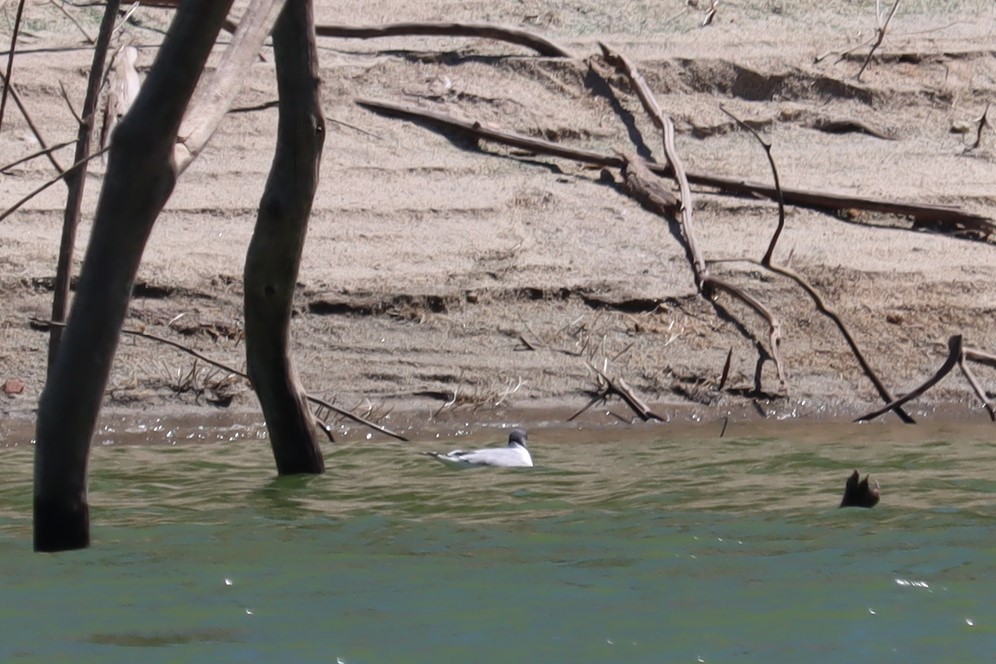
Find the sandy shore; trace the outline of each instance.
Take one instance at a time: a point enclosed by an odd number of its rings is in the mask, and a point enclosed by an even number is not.
[[[875,31],[874,2],[722,3],[711,25],[700,27],[703,15],[677,2],[570,3],[318,2],[318,23],[356,24],[406,20],[488,21],[536,31],[578,55],[570,60],[536,57],[521,47],[478,39],[414,38],[319,40],[329,132],[293,323],[293,343],[303,382],[313,394],[376,419],[389,410],[416,423],[560,419],[584,406],[597,386],[593,367],[622,380],[665,418],[852,417],[881,403],[839,333],[796,284],[758,266],[778,217],[773,202],[692,189],[697,239],[712,271],[760,299],[781,322],[784,389],[767,361],[757,390],[758,345],[769,347],[767,323],[726,294],[711,303],[697,293],[678,227],[644,209],[621,190],[619,174],[449,136],[419,124],[372,113],[352,103],[357,96],[393,100],[593,151],[632,150],[664,162],[659,136],[623,79],[588,67],[602,40],[634,59],[677,128],[677,147],[689,170],[765,182],[772,177],[762,148],[719,109],[721,104],[766,135],[784,186],[921,203],[954,205],[989,218],[996,216],[994,138],[988,129],[978,149],[965,151],[974,136],[950,131],[981,115],[996,89],[993,6],[980,2],[905,4],[861,81],[855,79],[867,46],[846,58],[816,56],[853,47]],[[844,321],[887,387],[901,395],[941,366],[951,334],[982,350],[996,353],[996,251],[994,239],[915,229],[909,219],[857,211],[839,216],[790,206],[774,260],[802,273]],[[241,370],[241,269],[274,145],[276,110],[229,114],[205,154],[185,173],[153,233],[138,279],[127,327],[175,340]],[[49,316],[65,193],[60,184],[0,223],[0,380],[23,381],[24,392],[0,399],[2,414],[29,418],[44,383],[47,337],[27,321]],[[251,414],[259,408],[245,382],[150,340],[125,336],[105,398],[108,413],[188,412]],[[15,61],[14,80],[26,106],[50,143],[74,138],[76,125],[58,91],[60,81],[79,105],[91,56],[76,28],[49,3],[27,5],[29,28]],[[969,384],[956,371],[910,410],[921,417],[983,417]],[[121,35],[139,47],[142,73],[151,65],[168,12],[143,8]],[[38,158],[3,173],[0,204],[7,207],[54,174],[50,163]],[[22,115],[9,104],[0,136],[0,163],[9,163],[39,148]],[[267,48],[236,104],[251,108],[276,99],[271,52]],[[89,176],[78,260],[82,259],[104,167],[97,164]],[[629,419],[633,414],[617,399],[580,417],[592,423]],[[842,121],[860,123],[880,134],[830,131]],[[76,11],[82,24],[95,34],[99,11]],[[996,391],[996,372],[979,367],[981,383]],[[71,162],[72,147],[55,152],[63,166]],[[730,375],[720,390],[720,375],[730,352]]]

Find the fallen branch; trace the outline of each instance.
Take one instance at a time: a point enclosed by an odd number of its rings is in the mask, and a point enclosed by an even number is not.
[[[620,397],[631,409],[638,416],[644,421],[655,420],[663,422],[667,420],[653,412],[622,378],[613,379],[590,363],[586,363],[591,370],[598,376],[600,386],[594,398],[584,407],[567,418],[568,422],[572,421],[585,412],[597,403],[606,401],[608,397],[614,394]]]
[[[139,330],[122,329],[121,333],[146,339],[170,346],[190,355],[206,363],[248,380],[248,375],[244,372],[212,359],[189,347],[171,340]],[[335,406],[323,400],[306,394],[307,401],[336,413],[359,424],[366,426],[395,439],[407,442],[408,438],[354,414],[347,410]],[[67,327],[64,323],[30,317],[29,321],[34,329],[46,331],[53,327]],[[326,425],[318,419],[316,423],[326,435],[331,435]]]
[[[988,353],[964,346],[962,335],[953,335],[948,342],[948,356],[943,364],[932,377],[908,394],[878,410],[866,414],[856,419],[855,422],[866,421],[877,417],[891,408],[895,408],[924,393],[943,379],[957,363],[976,394],[982,402],[992,421],[996,422],[996,408],[990,400],[967,364],[969,360],[975,361],[996,369],[996,355]]]
[[[698,247],[691,216],[692,207],[691,192],[687,176],[675,146],[673,121],[661,109],[645,81],[633,63],[624,55],[617,53],[604,44],[600,43],[603,54],[608,62],[624,73],[629,79],[647,113],[663,135],[664,150],[679,187],[681,196],[680,217],[682,230],[695,275],[696,284],[703,296],[711,302],[716,291],[721,290],[739,299],[752,308],[768,322],[769,330],[770,356],[775,365],[781,391],[786,389],[786,381],[779,351],[781,336],[779,321],[768,308],[741,288],[709,274],[705,261]],[[630,158],[627,162],[627,168],[640,175],[643,165]],[[648,169],[642,179],[648,179],[650,174]],[[633,180],[638,183],[642,178],[638,177]]]
[[[872,382],[882,399],[888,403],[895,399],[871,367],[840,317],[826,306],[822,298],[811,284],[791,268],[772,264],[771,259],[785,222],[784,197],[780,194],[777,198],[779,217],[779,222],[768,248],[760,264],[774,272],[792,279],[806,291],[819,311],[831,319],[837,326],[866,375]],[[771,153],[771,145],[762,139],[755,130],[720,105],[721,110],[750,132],[765,150],[773,175],[774,187],[780,192],[781,188],[776,165]],[[905,423],[914,423],[914,419],[899,407],[894,411]]]
[[[399,36],[433,36],[468,37],[490,39],[512,43],[532,49],[542,55],[550,57],[573,58],[573,54],[566,49],[543,37],[527,31],[488,24],[432,23],[398,23],[374,26],[350,26],[316,25],[316,36],[323,37],[364,39]]]
[[[940,223],[956,229],[960,226],[987,236],[996,234],[996,224],[989,218],[965,211],[955,206],[908,203],[889,200],[783,187],[781,191],[786,204],[835,213],[848,210],[864,210],[912,218],[918,221]],[[427,122],[438,127],[458,131],[479,139],[487,140],[536,153],[568,159],[594,165],[620,168],[624,165],[622,157],[567,146],[506,131],[484,127],[481,123],[461,120],[443,113],[426,110],[410,105],[381,100],[360,98],[354,100],[359,106],[388,115]],[[712,187],[728,194],[756,196],[777,200],[778,190],[773,186],[736,178],[686,172],[690,184]],[[670,177],[674,174],[669,166],[648,163],[648,168],[658,175]]]
[[[943,379],[959,361],[963,353],[963,340],[961,335],[953,335],[948,342],[949,353],[944,363],[933,376],[909,393],[904,396],[894,400],[881,408],[856,418],[855,422],[868,421],[896,408],[921,395]]]

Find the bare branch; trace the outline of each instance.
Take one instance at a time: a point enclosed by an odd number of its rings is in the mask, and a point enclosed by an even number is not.
[[[3,78],[4,87],[2,95],[0,98],[0,128],[2,128],[8,94],[13,92],[10,86],[10,82],[12,75],[13,64],[16,50],[17,37],[19,33],[25,0],[19,0],[11,36],[10,46],[7,56],[7,61],[6,74]]]
[[[95,41],[75,18],[72,14],[65,9],[64,5],[56,0],[50,0],[51,4],[55,6],[67,18],[71,21],[84,37],[88,44],[94,44]]]
[[[5,173],[16,166],[44,155],[47,153],[59,150],[75,143],[75,140],[71,141],[67,141],[32,153],[0,168],[0,173]],[[61,179],[60,175],[56,180]]]
[[[872,58],[875,51],[883,41],[887,27],[898,7],[900,0],[896,0],[883,24],[881,16],[877,8],[876,15],[879,24],[876,31],[876,38],[865,60],[855,78],[860,81],[862,75]]]
[[[533,50],[544,56],[570,58],[575,57],[568,50],[543,37],[527,31],[488,24],[430,23],[398,23],[374,26],[348,26],[320,25],[316,26],[316,36],[321,37],[350,38],[365,39],[396,36],[429,36],[472,37],[498,40],[523,46]]]
[[[185,115],[179,132],[174,154],[179,174],[183,172],[201,152],[216,130],[245,80],[245,75],[275,23],[287,0],[254,0],[243,15],[209,83],[201,88]]]
[[[120,0],[108,0],[101,23],[92,59],[82,113],[84,119],[78,118],[77,137],[74,161],[81,166],[66,173],[67,194],[53,296],[51,319],[60,322],[65,321],[67,311],[76,234],[81,212],[88,163],[86,159],[90,153],[93,125],[99,100],[104,68],[114,23]],[[62,328],[52,328],[49,341],[48,367],[51,371],[62,336]]]
[[[205,363],[245,379],[249,380],[248,374],[205,355],[185,345],[172,340],[139,330],[122,329],[120,333],[146,339],[172,347],[185,353]],[[383,434],[401,441],[409,441],[406,437],[319,398],[308,395],[307,400],[314,404]],[[32,325],[43,331],[53,327],[60,327],[64,328],[67,324],[32,317],[28,319]],[[319,428],[328,435],[327,427],[320,424]]]
[[[573,160],[589,164],[621,168],[624,160],[619,156],[578,149],[512,132],[488,128],[479,123],[461,120],[445,114],[395,102],[360,98],[355,100],[358,105],[385,114],[419,121],[479,138],[537,153]],[[783,187],[781,190],[785,203],[824,211],[865,210],[907,217],[926,222],[936,222],[955,227],[960,226],[978,231],[986,236],[996,234],[996,224],[989,218],[969,212],[954,206],[909,203],[889,200]],[[716,188],[728,194],[759,196],[777,200],[778,190],[773,186],[741,179],[686,171],[689,183]],[[651,171],[662,176],[673,176],[670,167],[657,164],[647,164]]]
[[[750,132],[762,146],[768,159],[773,175],[774,186],[777,192],[778,214],[778,224],[773,234],[767,250],[762,260],[762,265],[769,265],[778,240],[784,228],[785,222],[785,216],[784,195],[782,191],[776,164],[771,153],[771,144],[760,136],[758,132],[729,111],[720,103],[719,109],[735,121],[743,128]]]
[[[889,403],[881,408],[856,418],[854,422],[868,421],[896,408],[921,395],[943,379],[959,361],[962,354],[962,335],[953,335],[948,342],[949,353],[944,363],[931,378],[904,396]]]
[[[5,75],[0,74],[0,81],[4,86],[4,99],[8,92],[18,107],[39,144],[43,149],[48,148],[47,143],[23,103],[17,90]],[[54,156],[51,151],[44,153],[57,172],[62,174],[64,170]],[[13,52],[9,56],[8,67],[13,58]],[[0,116],[0,121],[2,121],[2,116]]]
[[[66,175],[93,159],[107,152],[107,149],[103,149],[90,155],[81,161],[74,164],[60,174],[41,185],[23,197],[10,207],[0,214],[0,223],[19,209],[26,203],[36,196],[41,193],[54,184],[64,179]],[[54,148],[50,148],[42,153],[51,152]]]

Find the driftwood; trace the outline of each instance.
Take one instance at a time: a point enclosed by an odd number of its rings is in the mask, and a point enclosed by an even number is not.
[[[943,225],[955,230],[966,229],[976,231],[985,236],[996,234],[996,224],[989,218],[962,210],[954,206],[910,203],[872,197],[863,197],[794,188],[782,188],[781,193],[786,204],[835,213],[851,210],[863,210],[913,218],[918,221]],[[481,123],[461,120],[446,114],[392,101],[359,98],[354,100],[359,106],[388,115],[423,121],[438,127],[536,153],[573,160],[593,165],[621,168],[623,163],[622,157],[572,147],[507,131],[485,127]],[[728,194],[756,196],[777,200],[780,192],[773,186],[737,178],[686,172],[689,183],[714,188]],[[673,173],[669,166],[649,164],[650,171],[671,178]]]
[[[369,26],[351,26],[319,25],[314,29],[318,37],[365,39],[399,36],[436,36],[481,38],[502,41],[519,45],[533,50],[542,55],[550,57],[571,58],[575,57],[570,51],[543,37],[527,31],[489,24],[430,23],[398,23],[392,24]]]
[[[778,211],[778,224],[764,256],[760,262],[761,265],[776,273],[789,278],[796,282],[812,299],[817,309],[832,320],[841,332],[866,376],[870,379],[883,401],[887,403],[894,401],[894,397],[869,364],[843,321],[836,312],[827,307],[822,298],[813,286],[799,274],[787,266],[776,265],[771,262],[776,245],[785,224],[784,197],[780,195],[777,197]],[[770,150],[771,146],[752,128],[727,110],[721,107],[723,111],[751,133],[765,150],[773,176],[774,186],[780,191],[781,187],[776,164]],[[894,409],[898,417],[906,423],[914,423],[914,419],[900,407]]]
[[[948,339],[948,355],[941,367],[929,378],[911,392],[879,409],[865,414],[855,419],[855,422],[867,421],[876,418],[889,410],[902,405],[915,398],[920,396],[943,379],[956,365],[960,366],[967,379],[985,406],[990,416],[991,420],[996,421],[996,411],[967,365],[966,360],[976,360],[991,366],[996,366],[996,356],[973,349],[964,347],[962,335],[954,335]]]
[[[674,140],[674,125],[670,118],[664,114],[642,76],[631,61],[623,55],[615,52],[604,44],[599,44],[608,62],[624,73],[629,79],[646,111],[663,135],[664,150],[679,187],[681,196],[680,214],[681,226],[691,260],[697,286],[704,297],[711,301],[715,292],[723,291],[742,301],[765,319],[769,327],[770,356],[775,365],[781,390],[786,390],[786,380],[779,352],[781,333],[779,321],[766,306],[741,288],[710,274],[698,246],[691,215],[693,205],[687,176],[677,152]],[[636,160],[627,158],[627,169],[637,176],[631,179],[634,185],[653,177],[648,170]],[[666,215],[665,210],[659,212]]]
[[[567,418],[568,422],[572,421],[588,410],[597,403],[604,402],[612,395],[617,395],[629,406],[632,411],[644,421],[655,420],[665,423],[666,419],[652,412],[647,405],[622,378],[611,378],[605,372],[587,362],[589,368],[597,375],[599,387],[591,401],[582,408]]]

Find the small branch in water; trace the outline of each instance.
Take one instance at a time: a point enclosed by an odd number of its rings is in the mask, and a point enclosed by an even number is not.
[[[170,346],[188,354],[206,363],[229,372],[233,374],[249,380],[246,373],[210,358],[187,346],[171,340],[138,330],[121,329],[122,333],[150,340]],[[407,442],[408,438],[321,399],[310,395],[305,395],[308,401],[338,414],[359,424],[366,426],[395,439]],[[52,326],[65,327],[66,323],[57,323],[53,321],[30,317],[29,322],[37,329],[47,332]],[[331,437],[331,433],[328,427],[316,417],[318,425],[325,435]]]

